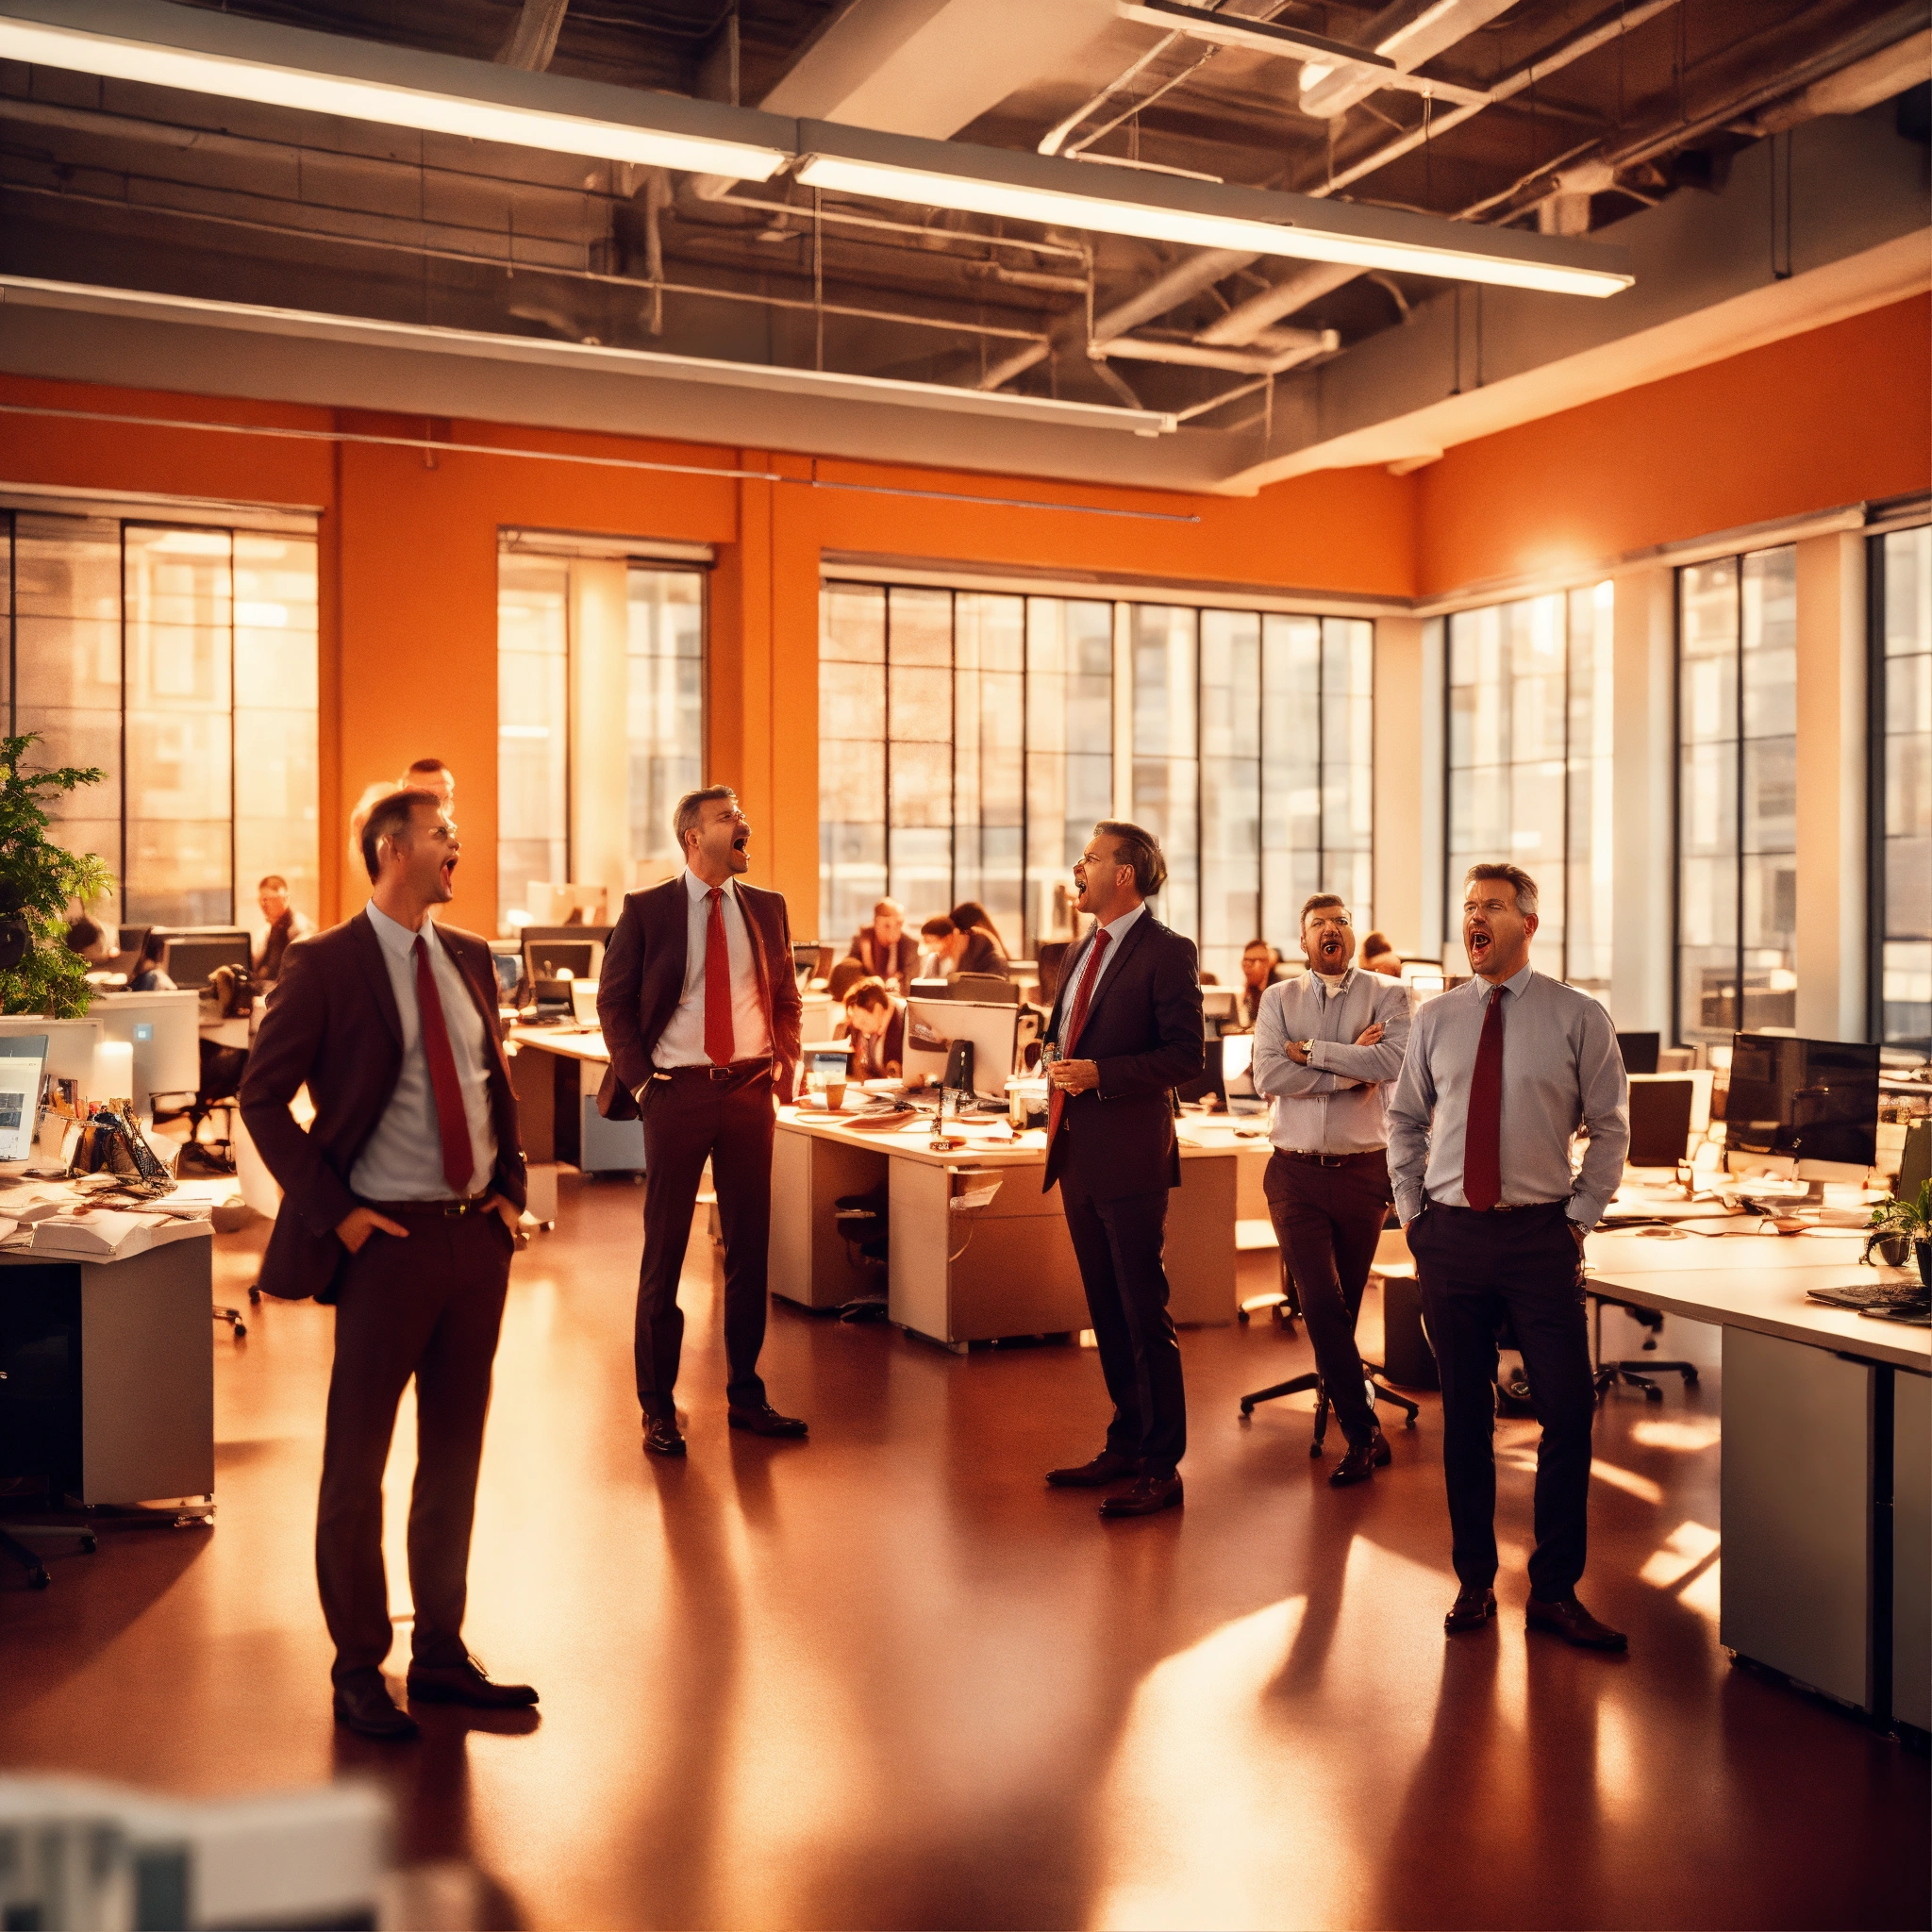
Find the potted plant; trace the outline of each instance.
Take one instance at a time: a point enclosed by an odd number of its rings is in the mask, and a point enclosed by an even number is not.
[[[1922,1183],[1914,1198],[1886,1200],[1874,1207],[1866,1238],[1862,1258],[1869,1259],[1874,1248],[1889,1250],[1887,1260],[1897,1255],[1895,1265],[1903,1264],[1903,1248],[1907,1245],[1914,1251],[1922,1279],[1932,1288],[1932,1178]]]
[[[92,998],[85,959],[66,946],[67,910],[72,902],[90,904],[114,884],[107,864],[97,855],[71,853],[48,836],[52,820],[47,807],[54,797],[104,780],[106,774],[97,768],[39,768],[23,763],[37,741],[31,733],[0,737],[0,1012],[68,1018],[85,1015]]]

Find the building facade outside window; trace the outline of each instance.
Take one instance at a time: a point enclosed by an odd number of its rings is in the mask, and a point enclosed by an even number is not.
[[[674,874],[680,863],[669,822],[678,796],[701,783],[704,739],[704,583],[702,573],[608,558],[506,552],[499,557],[498,725],[498,920],[530,910],[533,885],[603,886],[613,920],[624,893]]]
[[[1443,902],[1452,936],[1458,925],[1465,872],[1474,863],[1507,861],[1524,866],[1538,881],[1540,925],[1535,948],[1541,967],[1607,1000],[1609,992],[1613,926],[1611,753],[1613,587],[1607,583],[1452,614],[1446,622],[1447,808]]]
[[[11,731],[39,734],[38,762],[102,768],[105,781],[59,800],[54,835],[72,849],[97,853],[115,874],[117,891],[95,916],[158,926],[225,925],[252,921],[258,879],[272,872],[287,878],[294,906],[312,920],[319,915],[317,550],[312,533],[167,523],[152,516],[67,515],[20,509],[0,514],[6,575],[5,708]]]
[[[1158,915],[1201,945],[1203,968],[1232,983],[1243,945],[1259,932],[1291,945],[1300,899],[1320,889],[1344,892],[1364,923],[1372,918],[1373,629],[1369,623],[1092,599],[832,582],[821,593],[821,928],[836,943],[865,924],[881,895],[898,899],[915,920],[966,898],[985,905],[1016,957],[1068,934],[1070,873],[1097,819],[1129,816],[1160,837],[1171,872]],[[1124,770],[1116,770],[1116,744],[1130,752]]]
[[[1677,1038],[1687,1042],[1725,1047],[1736,1031],[1794,1030],[1796,1018],[1796,549],[1786,545],[1684,568],[1678,573]]]
[[[1932,1056],[1932,526],[1919,526],[1873,539],[1871,550],[1874,658],[1872,667],[1872,887],[1874,1026],[1880,1043],[1919,1060]]]

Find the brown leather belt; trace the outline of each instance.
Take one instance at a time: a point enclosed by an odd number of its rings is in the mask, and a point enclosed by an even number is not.
[[[400,1202],[358,1201],[359,1205],[391,1218],[423,1218],[456,1219],[487,1211],[494,1213],[497,1206],[486,1196],[480,1195],[462,1199],[405,1201]]]
[[[1326,1168],[1336,1168],[1371,1162],[1386,1165],[1387,1152],[1385,1148],[1344,1154],[1327,1154],[1311,1151],[1274,1149],[1282,1158]]]
[[[728,1063],[724,1065],[709,1064],[654,1069],[654,1077],[667,1077],[676,1079],[704,1078],[713,1082],[718,1082],[745,1077],[757,1072],[770,1072],[773,1059],[768,1056]]]
[[[1567,1208],[1567,1200],[1514,1204],[1498,1203],[1487,1209],[1476,1208],[1465,1206],[1431,1201],[1429,1205],[1433,1208],[1442,1209],[1452,1213],[1479,1215],[1531,1211],[1557,1207]]]

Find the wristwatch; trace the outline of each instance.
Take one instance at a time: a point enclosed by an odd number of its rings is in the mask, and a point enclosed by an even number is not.
[[[1313,1038],[1309,1038],[1295,1042],[1305,1059],[1311,1058],[1312,1046],[1314,1042]]]

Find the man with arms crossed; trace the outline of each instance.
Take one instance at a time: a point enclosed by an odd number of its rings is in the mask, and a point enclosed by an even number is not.
[[[1180,1184],[1174,1089],[1200,1073],[1204,1060],[1203,1009],[1194,946],[1156,920],[1143,903],[1162,887],[1167,874],[1158,841],[1131,823],[1099,823],[1074,870],[1079,908],[1098,924],[1066,962],[1045,1040],[1053,1043],[1045,1189],[1058,1182],[1113,1412],[1103,1451],[1087,1464],[1049,1472],[1049,1485],[1095,1488],[1135,1477],[1131,1490],[1106,1499],[1103,1516],[1144,1516],[1183,1503],[1178,1465],[1186,1446],[1185,1396],[1162,1256],[1169,1191]]]
[[[1338,1487],[1362,1482],[1391,1457],[1374,1418],[1354,1339],[1356,1321],[1390,1200],[1385,1109],[1389,1090],[1400,1071],[1410,1026],[1408,997],[1399,986],[1351,965],[1356,941],[1344,903],[1335,894],[1315,894],[1302,908],[1301,945],[1309,972],[1264,991],[1256,1028],[1253,1078],[1257,1092],[1274,1101],[1272,1155],[1263,1183],[1271,1215],[1293,1280],[1325,1390],[1349,1447],[1328,1481]]]
[[[647,1451],[675,1457],[687,1453],[673,1402],[685,1322],[675,1297],[704,1165],[711,1162],[724,1248],[724,1328],[729,1426],[763,1436],[803,1438],[808,1425],[771,1407],[757,1366],[765,1330],[774,1102],[790,1097],[800,1049],[802,1009],[785,902],[779,893],[744,885],[751,829],[730,787],[712,786],[681,798],[673,821],[687,870],[662,886],[627,895],[603,960],[597,1007],[610,1062],[598,1101],[607,1119],[642,1118],[645,1150],[644,1241],[635,1327],[635,1372]]]
[[[1585,1567],[1594,1395],[1584,1307],[1582,1244],[1619,1183],[1628,1141],[1627,1082],[1609,1015],[1595,999],[1531,968],[1528,948],[1538,926],[1536,882],[1514,864],[1477,864],[1467,874],[1461,932],[1474,978],[1420,1008],[1390,1112],[1389,1163],[1398,1211],[1407,1228],[1441,1386],[1446,1480],[1458,1593],[1444,1624],[1449,1635],[1480,1627],[1495,1615],[1493,1392],[1498,1324],[1507,1316],[1524,1361],[1541,1425],[1526,1624],[1587,1648],[1624,1651],[1627,1639],[1591,1616],[1574,1594]],[[1590,1136],[1580,1172],[1573,1178],[1568,1150],[1580,1124]]]
[[[416,1379],[418,1451],[407,1541],[414,1620],[408,1690],[411,1700],[510,1708],[538,1701],[530,1686],[492,1683],[467,1652],[461,1633],[475,1497],[497,1338],[526,1182],[512,1085],[498,1036],[496,982],[487,941],[434,922],[430,909],[450,900],[460,841],[434,793],[408,789],[377,800],[363,824],[361,854],[374,889],[367,908],[348,921],[288,949],[239,1091],[242,1119],[285,1194],[262,1265],[260,1287],[274,1294],[337,1304],[317,1530],[317,1569],[325,1615],[336,1647],[334,1704],[336,1721],[367,1737],[407,1739],[418,1726],[392,1701],[380,1672],[393,1637],[382,1550],[382,1479],[401,1392]],[[289,1105],[306,1083],[316,1110],[307,1132],[294,1123]]]

